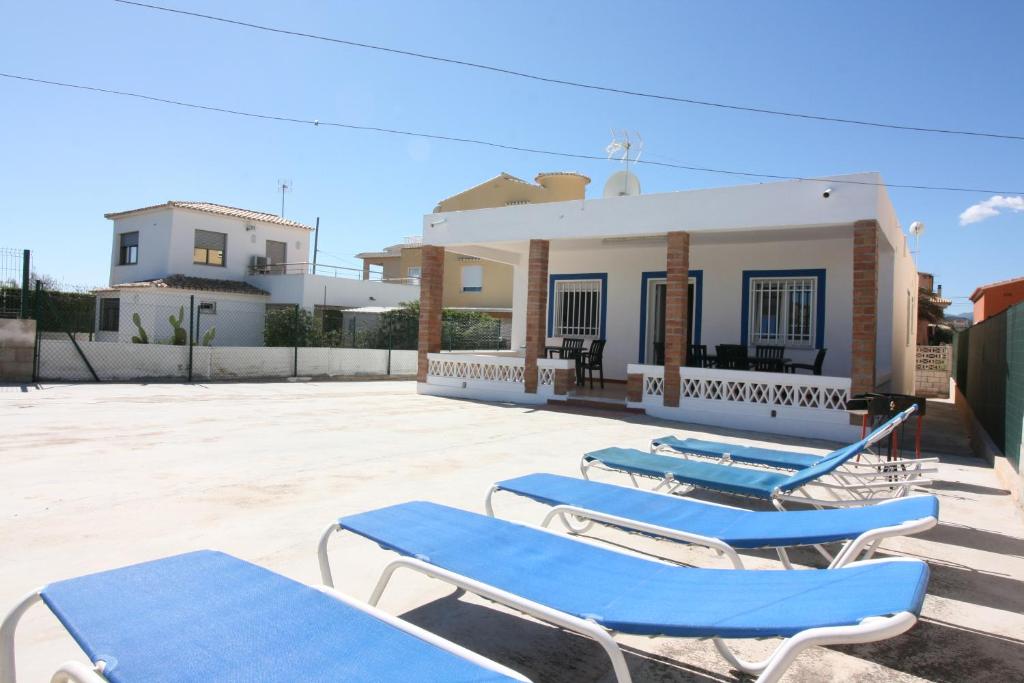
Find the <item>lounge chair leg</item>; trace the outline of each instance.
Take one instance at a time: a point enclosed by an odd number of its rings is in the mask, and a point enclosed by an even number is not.
[[[870,617],[853,626],[824,627],[804,631],[784,641],[768,659],[764,668],[757,679],[757,683],[777,683],[797,656],[804,650],[812,646],[867,643],[895,637],[909,630],[918,620],[911,612],[902,612],[886,617]]]
[[[332,588],[334,587],[334,583],[327,550],[328,543],[331,536],[336,532],[340,530],[340,526],[335,522],[328,526],[322,533],[319,540],[317,550],[318,561],[321,577],[323,584]]]
[[[484,506],[487,515],[491,517],[495,517],[492,502],[492,496],[498,489],[497,485],[492,485],[486,494]]]
[[[100,662],[97,666],[92,668],[77,661],[69,661],[62,665],[54,674],[50,680],[50,683],[107,683],[107,679],[100,675],[104,667],[104,663]]]
[[[771,656],[759,662],[749,662],[738,657],[728,647],[722,639],[716,636],[712,640],[719,654],[732,666],[736,669],[748,674],[754,675],[758,675],[767,667],[771,660]]]
[[[777,553],[781,562],[785,568],[790,570],[794,568],[788,555],[787,550],[783,547],[777,547]]]
[[[37,602],[41,600],[40,591],[37,590],[23,598],[4,618],[0,625],[0,683],[16,683],[16,674],[14,644],[15,630],[22,615]]]

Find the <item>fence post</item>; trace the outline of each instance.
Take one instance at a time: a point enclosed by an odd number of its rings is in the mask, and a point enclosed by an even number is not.
[[[41,336],[40,303],[41,282],[38,279],[35,284],[35,290],[33,304],[34,316],[36,323],[36,333],[33,360],[33,382],[39,381],[39,360],[41,341]]]
[[[387,369],[386,373],[389,377],[391,374],[391,359],[393,343],[393,329],[389,324],[388,331],[388,337],[387,360]]]
[[[190,322],[188,338],[189,349],[188,354],[188,365],[187,380],[190,384],[193,380],[193,360],[194,342],[198,332],[198,327],[193,325],[197,322],[195,319],[195,308],[194,295],[190,295]],[[194,329],[196,334],[193,333]]]
[[[300,304],[296,304],[294,309],[293,328],[293,338],[294,342],[293,355],[293,377],[298,377],[298,356],[299,334],[299,316]]]
[[[27,316],[28,310],[29,281],[30,279],[30,267],[31,253],[29,249],[23,250],[22,287],[20,314],[20,318],[24,320]]]
[[[501,348],[501,320],[495,319],[496,332],[495,333],[495,350],[500,352]]]

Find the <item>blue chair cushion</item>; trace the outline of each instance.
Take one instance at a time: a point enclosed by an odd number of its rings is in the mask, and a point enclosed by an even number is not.
[[[784,512],[760,512],[709,504],[698,500],[664,495],[627,487],[543,473],[536,473],[496,483],[497,488],[550,505],[569,505],[683,532],[719,539],[736,548],[781,547],[836,542],[849,540],[871,530],[938,515],[938,499],[934,496],[914,496],[878,505],[849,508]]]
[[[512,679],[456,656],[312,588],[226,554],[212,551],[199,551],[49,584],[41,593],[41,597],[92,661],[106,661],[105,676],[113,683],[200,682],[391,681],[495,681]]]
[[[858,624],[863,618],[907,611],[919,614],[928,579],[928,565],[918,561],[895,561],[829,570],[784,571],[770,570],[697,569],[657,562],[575,540],[564,535],[427,502],[411,502],[339,518],[339,526],[405,556],[416,557],[434,565],[575,616],[592,619],[610,629],[628,634],[688,637],[761,637],[790,636],[813,627]]]

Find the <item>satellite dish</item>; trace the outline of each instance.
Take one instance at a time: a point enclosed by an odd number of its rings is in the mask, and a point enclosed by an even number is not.
[[[603,197],[637,196],[641,194],[641,188],[638,178],[632,173],[628,171],[619,171],[610,176],[604,187],[603,193]]]
[[[916,238],[918,238],[925,233],[925,224],[920,221],[914,221],[909,228],[909,233]]]

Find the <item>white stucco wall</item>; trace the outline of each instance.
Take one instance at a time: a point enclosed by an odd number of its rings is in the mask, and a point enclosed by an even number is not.
[[[269,303],[293,304],[300,303],[304,308],[311,309],[316,305],[352,307],[375,306],[396,306],[402,302],[419,300],[419,286],[379,281],[312,275],[261,275],[247,277],[246,282],[271,293]]]
[[[291,227],[175,207],[164,207],[116,219],[114,225],[111,252],[111,269],[110,284],[148,280],[172,274],[181,274],[199,277],[240,280],[246,275],[252,256],[266,256],[266,240],[281,241],[287,244],[287,262],[307,262],[312,231],[302,228]],[[198,229],[227,234],[225,266],[193,264],[194,233]],[[139,231],[139,264],[132,266],[119,266],[119,233]]]
[[[151,344],[165,343],[172,337],[173,329],[168,318],[184,309],[183,325],[187,330],[189,323],[190,295],[194,295],[196,308],[203,302],[216,302],[216,314],[200,314],[198,340],[212,327],[216,329],[213,344],[219,346],[263,346],[264,320],[267,297],[214,292],[177,290],[158,288],[127,288],[98,293],[97,299],[120,298],[119,330],[115,332],[98,331],[101,305],[97,303],[96,341],[129,343],[138,330],[132,318],[136,312]]]
[[[806,234],[798,241],[776,240],[752,243],[691,245],[691,269],[703,272],[700,343],[708,345],[710,353],[718,343],[741,343],[743,270],[774,270],[825,269],[825,302],[824,345],[828,350],[823,371],[826,375],[849,376],[851,364],[852,288],[852,236],[812,239]],[[627,363],[638,363],[642,272],[666,270],[665,243],[608,246],[588,250],[562,249],[553,242],[549,258],[549,275],[584,273],[608,273],[606,377],[625,380]],[[789,349],[785,355],[797,362],[813,362],[814,349]],[[525,302],[525,278],[517,277],[515,294]],[[515,316],[513,330],[522,328],[521,316]],[[514,335],[514,349],[523,343]]]
[[[892,371],[889,385],[891,390],[898,393],[913,394],[915,390],[918,287],[918,271],[904,237],[903,244],[897,247],[893,256],[892,317],[890,341],[892,364]],[[909,319],[907,313],[906,296],[909,291],[912,299]],[[884,345],[880,340],[879,349]]]

